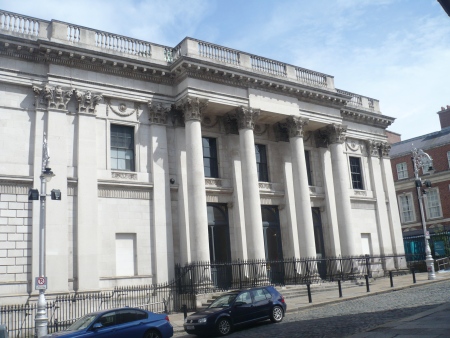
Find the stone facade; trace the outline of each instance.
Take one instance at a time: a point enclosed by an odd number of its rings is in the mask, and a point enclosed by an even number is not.
[[[39,248],[39,203],[27,200],[28,189],[39,187],[45,138],[50,150],[49,166],[55,174],[47,189],[61,189],[62,201],[47,200],[45,261],[50,293],[104,289],[119,285],[135,285],[164,282],[174,278],[174,264],[197,261],[378,254],[400,254],[404,252],[390,162],[385,150],[387,142],[385,130],[395,119],[381,114],[377,100],[335,88],[332,76],[186,37],[174,48],[137,40],[57,21],[47,21],[1,11],[6,23],[0,30],[1,85],[0,108],[0,142],[2,149],[0,170],[0,296],[34,293],[34,277],[38,276]]]

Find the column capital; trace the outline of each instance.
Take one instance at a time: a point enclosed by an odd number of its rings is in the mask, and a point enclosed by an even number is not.
[[[167,122],[168,114],[171,108],[170,105],[164,104],[160,102],[150,101],[148,102],[149,114],[149,119],[150,123],[155,124],[166,124]]]
[[[328,142],[332,144],[335,143],[342,143],[344,142],[346,138],[347,126],[345,125],[335,124],[331,124],[326,127],[326,130],[328,134]]]
[[[391,149],[391,145],[387,142],[381,142],[380,146],[381,152],[381,154],[383,158],[390,158],[389,153]]]
[[[367,140],[366,142],[368,150],[368,155],[371,157],[380,157],[380,149],[381,143],[377,141],[373,140]]]
[[[255,123],[260,114],[260,110],[259,109],[255,109],[248,107],[241,106],[237,108],[236,109],[236,116],[238,123],[238,128],[239,130],[244,129],[254,129]]]
[[[202,121],[202,115],[204,111],[208,104],[208,100],[204,99],[200,99],[199,97],[195,97],[188,95],[181,99],[176,103],[176,107],[183,112],[185,122],[192,120]]]
[[[290,116],[286,119],[286,123],[289,135],[289,138],[299,137],[303,137],[304,133],[304,126],[305,126],[309,123],[309,119],[300,117],[298,116]]]
[[[59,86],[53,87],[49,85],[46,85],[42,88],[33,85],[32,87],[37,104],[41,103],[46,104],[48,109],[56,109],[65,110],[67,109],[67,105],[71,98],[73,94],[73,88],[63,88]],[[36,104],[36,108],[40,108],[37,106]]]
[[[93,93],[90,91],[82,91],[75,89],[74,93],[75,91],[76,98],[79,103],[78,113],[84,113],[95,114],[96,112],[96,108],[98,104],[103,98],[102,94],[98,93]]]

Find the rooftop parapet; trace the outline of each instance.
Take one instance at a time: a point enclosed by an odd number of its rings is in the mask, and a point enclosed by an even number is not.
[[[7,35],[37,41],[46,41],[81,48],[95,52],[99,52],[129,58],[138,61],[150,62],[164,66],[169,66],[180,58],[185,57],[209,62],[275,78],[307,86],[350,96],[351,98],[347,105],[348,108],[367,110],[379,114],[379,105],[378,101],[364,96],[341,90],[335,88],[333,76],[236,50],[195,39],[186,37],[174,48],[124,36],[93,29],[56,20],[49,21],[0,10],[0,34]]]

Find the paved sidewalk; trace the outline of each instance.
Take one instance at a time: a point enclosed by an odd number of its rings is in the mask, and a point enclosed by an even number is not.
[[[342,298],[339,298],[337,283],[335,289],[324,291],[320,291],[321,286],[317,285],[311,286],[312,303],[309,303],[307,295],[299,297],[286,299],[287,307],[287,313],[295,312],[313,307],[321,306],[358,298],[410,288],[438,282],[450,279],[450,271],[436,273],[436,280],[428,280],[428,273],[416,273],[416,282],[414,285],[412,274],[402,275],[393,277],[393,281],[394,287],[391,287],[389,277],[374,279],[369,282],[369,287],[370,291],[368,293],[364,278],[357,281],[363,284],[356,287],[346,288],[342,287]],[[441,326],[447,332],[446,337],[449,335],[450,321],[450,303],[447,308],[441,307],[397,322],[389,323],[384,326],[377,328],[365,333],[354,336],[359,338],[366,337],[374,338],[383,337],[390,337],[384,329],[389,330],[397,329],[402,331],[404,326],[413,325],[407,322],[416,321],[428,325],[438,330]],[[174,313],[169,316],[175,332],[184,331],[183,326],[184,318],[183,313]],[[436,315],[433,314],[433,325],[426,319],[430,311],[436,311]],[[439,337],[439,335],[432,335],[426,334],[416,328],[415,333],[422,332],[419,336],[428,337]],[[276,287],[283,294],[284,288]]]

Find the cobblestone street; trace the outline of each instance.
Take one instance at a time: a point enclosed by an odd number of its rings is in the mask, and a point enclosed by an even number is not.
[[[450,281],[446,281],[408,289],[360,298],[303,310],[295,313],[288,313],[281,324],[272,324],[268,321],[245,327],[234,332],[228,337],[244,337],[248,338],[257,337],[336,337],[345,337],[365,331],[391,321],[405,318],[436,307],[442,304],[450,302]],[[174,337],[195,337],[184,333],[176,333]],[[289,307],[289,300],[286,301]]]

